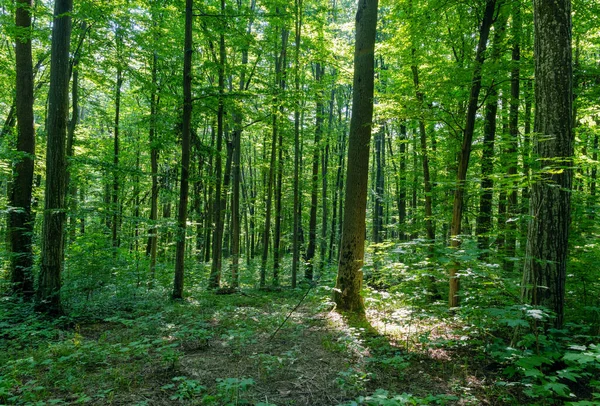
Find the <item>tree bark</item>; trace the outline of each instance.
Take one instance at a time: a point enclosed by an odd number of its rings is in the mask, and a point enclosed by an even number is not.
[[[35,151],[35,135],[33,106],[34,102],[32,51],[31,42],[31,10],[33,6],[33,0],[17,0],[15,22],[20,34],[16,36],[15,54],[16,66],[16,94],[15,107],[17,123],[17,151],[22,155],[14,165],[12,187],[9,195],[8,234],[11,254],[10,258],[11,280],[13,292],[29,300],[33,295],[33,254],[32,249],[33,223],[31,213]]]
[[[362,269],[364,258],[364,243],[366,227],[365,220],[367,197],[368,167],[373,111],[374,71],[374,52],[376,33],[378,0],[359,0],[356,18],[356,37],[354,58],[353,103],[349,140],[347,177],[343,227],[338,272],[334,297],[338,309],[355,312],[359,314],[364,313],[364,302],[360,294],[363,277]]]
[[[212,246],[212,257],[211,270],[209,278],[209,289],[216,289],[220,286],[222,262],[222,255],[223,221],[222,211],[225,209],[222,204],[222,157],[221,157],[224,134],[224,108],[225,80],[225,62],[226,54],[224,33],[222,31],[219,38],[218,82],[219,96],[218,100],[217,123],[217,147],[215,169],[216,182],[213,211],[214,217],[214,228]],[[225,11],[225,0],[221,0],[221,12]]]
[[[192,79],[192,57],[193,53],[192,34],[193,0],[186,0],[184,47],[183,90],[184,99],[183,102],[183,119],[182,140],[181,171],[180,194],[179,200],[177,228],[176,257],[174,279],[174,286],[172,296],[173,299],[181,299],[183,296],[185,261],[185,252],[187,213],[189,186],[190,141],[191,135],[192,103],[191,85]]]
[[[299,198],[300,192],[299,180],[300,166],[300,101],[296,100],[294,111],[294,179],[293,216],[292,269],[291,284],[292,288],[296,288],[299,259],[300,257],[300,249],[299,232],[301,219],[300,214]],[[294,72],[295,87],[296,97],[300,97],[300,50],[303,6],[302,5],[302,0],[295,0],[295,31]]]
[[[462,219],[466,177],[471,150],[471,146],[474,132],[476,115],[481,84],[482,68],[485,57],[485,52],[490,29],[493,21],[496,0],[488,0],[486,6],[482,23],[480,28],[479,39],[476,53],[474,69],[463,138],[458,164],[457,179],[454,198],[451,228],[451,246],[457,249],[460,245],[461,223]],[[459,280],[457,275],[458,269],[458,264],[453,264],[450,269],[449,274],[449,307],[457,307],[459,303],[458,297],[459,285]]]
[[[72,0],[55,0],[54,19],[52,34],[50,86],[48,100],[46,166],[46,176],[44,216],[42,231],[42,241],[41,264],[37,295],[37,309],[52,315],[62,314],[62,309],[60,297],[61,281],[61,273],[63,265],[65,209],[65,173],[66,169],[65,150],[68,111],[69,103],[68,97],[69,83],[69,50],[71,31],[71,20]]]
[[[572,179],[572,163],[574,138],[572,128],[572,93],[571,0],[559,0],[552,2],[533,0],[535,40],[534,54],[535,70],[535,123],[534,154],[537,158],[539,175],[531,188],[530,219],[522,289],[523,300],[531,304],[545,306],[556,314],[554,325],[558,328],[562,327],[564,320],[564,306]]]
[[[311,200],[309,224],[309,241],[305,256],[305,278],[311,280],[314,278],[314,259],[316,251],[316,243],[318,199],[318,182],[319,166],[320,144],[322,132],[323,116],[323,106],[321,85],[324,69],[319,61],[315,65],[315,82],[318,87],[316,99],[316,117],[313,150],[313,157],[311,183]]]

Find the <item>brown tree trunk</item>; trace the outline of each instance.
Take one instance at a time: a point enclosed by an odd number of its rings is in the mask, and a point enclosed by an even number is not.
[[[364,258],[364,243],[366,227],[365,220],[367,197],[368,167],[373,110],[374,74],[374,53],[376,33],[378,0],[359,0],[356,18],[356,37],[354,58],[353,103],[348,152],[348,169],[346,183],[346,192],[343,227],[338,272],[334,297],[338,309],[364,314],[364,302],[360,294],[363,277],[362,269]]]
[[[475,127],[475,121],[481,84],[482,67],[485,57],[485,52],[490,29],[493,22],[496,0],[488,0],[486,6],[480,30],[473,75],[462,144],[458,164],[457,179],[455,192],[451,228],[451,247],[458,248],[460,245],[461,223],[463,215],[463,204],[465,189],[465,183],[471,150],[471,146]],[[459,285],[459,280],[457,274],[459,265],[455,263],[451,267],[449,273],[449,307],[457,307],[459,303],[458,297]]]
[[[212,257],[211,270],[209,278],[209,289],[216,289],[220,286],[222,262],[223,217],[222,212],[225,208],[222,205],[222,157],[221,157],[224,134],[224,104],[225,82],[225,62],[226,54],[224,34],[222,31],[219,39],[218,82],[219,96],[218,100],[217,123],[217,152],[215,166],[215,170],[216,182],[213,211],[214,217],[214,229],[212,245]],[[225,11],[225,0],[221,0],[221,12]]]
[[[8,234],[11,254],[10,258],[11,280],[13,292],[24,297],[29,300],[33,295],[33,254],[32,250],[33,224],[31,213],[31,201],[32,195],[35,152],[35,136],[33,107],[34,103],[33,75],[31,37],[31,10],[33,6],[33,0],[18,0],[17,4],[15,20],[18,31],[22,35],[17,35],[15,49],[16,71],[16,94],[15,107],[17,123],[17,151],[23,155],[14,165],[14,172],[12,186],[9,195]]]
[[[174,277],[174,286],[172,295],[172,299],[181,299],[183,296],[184,278],[186,230],[189,187],[190,140],[191,136],[192,102],[191,88],[192,76],[192,57],[193,51],[192,34],[193,0],[186,0],[185,25],[184,48],[183,91],[184,98],[183,103],[182,151],[180,193],[177,224],[176,257]]]
[[[112,237],[113,257],[116,257],[119,245],[119,239],[118,235],[119,229],[119,204],[118,200],[119,188],[119,141],[119,131],[121,95],[121,89],[123,81],[121,59],[122,37],[121,28],[117,27],[116,39],[117,57],[119,61],[117,65],[116,91],[115,104],[114,136],[113,167],[112,205],[112,218],[111,225]]]
[[[534,56],[535,66],[535,134],[540,134],[534,140],[534,154],[537,158],[539,174],[531,189],[530,220],[528,231],[522,294],[524,301],[536,305],[546,306],[556,314],[555,327],[561,328],[564,321],[564,305],[572,178],[572,163],[574,138],[572,128],[571,5],[570,0],[559,0],[551,3],[541,0],[533,0],[535,40]]]
[[[275,188],[275,225],[273,247],[273,286],[279,285],[280,251],[282,211],[282,192],[283,170],[284,165],[283,158],[283,131],[278,131],[278,153],[277,176]],[[287,53],[287,43],[289,32],[286,28],[282,28],[281,36],[282,44],[280,59],[280,78],[278,79],[280,92],[283,94],[285,90],[286,84]],[[282,103],[280,103],[278,115],[284,118],[284,107]]]
[[[37,299],[37,309],[53,315],[62,314],[62,309],[60,297],[61,281],[61,273],[63,265],[65,209],[65,173],[66,169],[65,150],[68,111],[69,105],[68,95],[69,85],[69,50],[71,31],[71,20],[72,0],[55,0],[54,20],[52,32],[51,67],[47,122],[46,177],[44,217],[42,232],[42,245],[40,275],[38,284]]]
[[[507,204],[506,245],[504,263],[504,270],[511,273],[514,269],[514,259],[516,252],[516,239],[517,223],[516,218],[519,214],[518,203],[518,187],[517,170],[518,160],[517,151],[519,136],[518,120],[519,116],[520,86],[520,57],[521,15],[520,2],[517,1],[513,3],[512,18],[513,22],[512,29],[513,37],[512,60],[513,66],[511,72],[511,89],[509,119],[509,130],[510,138],[508,151],[509,166],[507,172],[510,187],[508,194]]]
[[[299,201],[300,189],[299,183],[300,163],[300,104],[297,100],[294,109],[294,199],[293,216],[292,269],[291,284],[292,288],[296,288],[299,259],[300,257],[300,243],[299,238],[300,220],[301,222]],[[300,94],[300,49],[301,39],[302,17],[303,9],[302,4],[302,0],[295,0],[295,32],[294,75],[295,91],[298,98]]]
[[[316,103],[316,118],[313,151],[313,157],[311,183],[311,200],[309,224],[309,241],[305,256],[305,278],[311,280],[314,278],[314,258],[316,251],[316,238],[318,199],[318,183],[320,144],[322,132],[323,116],[323,109],[322,92],[320,87],[317,92]],[[321,86],[324,69],[318,61],[315,65],[315,81],[318,87]]]

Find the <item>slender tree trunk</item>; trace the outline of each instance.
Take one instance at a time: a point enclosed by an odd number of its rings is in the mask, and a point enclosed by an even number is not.
[[[479,209],[476,220],[476,232],[478,240],[478,246],[481,251],[480,258],[486,258],[490,243],[490,236],[489,235],[492,230],[494,181],[493,182],[494,154],[497,122],[498,102],[498,84],[493,82],[488,92],[484,116],[484,132],[482,152],[481,169],[481,191],[479,202]],[[507,15],[502,12],[495,23],[495,27],[490,59],[497,62],[501,56],[506,29]]]
[[[539,174],[531,189],[530,219],[526,251],[522,294],[524,301],[536,305],[546,306],[556,314],[555,327],[561,328],[564,321],[564,305],[572,179],[572,163],[574,138],[572,128],[571,4],[570,0],[559,0],[551,3],[541,0],[533,0],[535,40],[534,56],[535,66],[535,134],[540,134],[534,140],[534,154],[537,158]]]
[[[63,268],[65,208],[65,174],[66,168],[65,149],[69,101],[68,97],[69,83],[69,50],[71,31],[71,20],[72,0],[55,0],[52,36],[50,86],[48,101],[46,167],[46,178],[44,216],[42,232],[42,245],[40,275],[38,284],[37,299],[37,309],[53,315],[62,314],[62,309],[60,297],[61,281],[61,272]]]
[[[11,209],[8,215],[8,238],[10,242],[11,259],[10,263],[12,288],[14,293],[21,295],[28,300],[32,298],[34,292],[32,267],[33,263],[32,241],[34,225],[31,214],[31,200],[32,196],[35,152],[35,136],[33,107],[34,103],[33,74],[31,38],[31,10],[33,6],[33,0],[17,0],[17,4],[15,20],[18,31],[15,47],[16,73],[16,100],[15,107],[17,122],[17,151],[22,155],[15,164],[12,185],[9,196],[9,205]]]
[[[150,287],[156,278],[157,247],[158,243],[158,228],[157,224],[158,216],[158,201],[159,195],[158,172],[158,167],[159,151],[156,138],[157,126],[157,119],[159,98],[157,96],[157,75],[158,53],[154,50],[152,60],[152,79],[150,103],[150,123],[149,134],[151,167],[151,181],[150,222],[151,224],[149,232],[147,254],[150,258]],[[154,42],[156,45],[156,37]]]
[[[180,193],[179,201],[176,248],[176,257],[174,277],[174,286],[172,296],[173,299],[181,299],[183,296],[185,257],[185,252],[187,213],[189,186],[190,141],[191,135],[192,103],[191,87],[192,77],[192,57],[193,51],[192,34],[193,0],[186,0],[185,25],[184,48],[183,91],[184,98],[183,105],[182,151]]]
[[[74,145],[75,131],[76,127],[79,122],[79,71],[78,67],[80,59],[81,48],[84,39],[87,33],[87,23],[83,21],[80,25],[81,32],[78,46],[74,54],[71,67],[72,75],[72,89],[71,93],[72,113],[71,119],[68,124],[66,148],[67,164],[67,178],[65,182],[68,192],[68,200],[67,205],[70,206],[69,227],[69,240],[74,241],[77,227],[77,206],[78,200],[77,187],[76,183],[71,181],[72,168],[68,160],[74,156]]]
[[[111,226],[112,236],[113,258],[116,257],[119,244],[118,231],[119,233],[119,204],[118,200],[119,186],[119,131],[121,95],[121,89],[123,80],[122,73],[121,57],[122,39],[120,27],[117,27],[116,41],[118,63],[117,64],[116,93],[115,102],[114,139],[113,164],[113,176],[112,199],[112,219]]]
[[[374,52],[376,33],[378,0],[359,0],[356,18],[356,38],[354,60],[353,103],[348,154],[348,170],[346,182],[346,192],[342,238],[336,287],[334,297],[338,309],[364,314],[364,303],[360,294],[363,276],[362,269],[364,258],[364,243],[366,227],[365,220],[367,197],[368,166],[373,110],[374,72]]]
[[[458,166],[456,187],[454,195],[453,213],[452,217],[451,232],[452,239],[451,243],[452,247],[457,248],[460,246],[461,222],[463,214],[463,203],[465,191],[465,183],[471,150],[471,146],[474,132],[476,114],[478,107],[478,102],[481,85],[482,66],[485,58],[485,52],[490,29],[493,21],[496,0],[488,0],[485,7],[484,15],[479,34],[479,40],[477,48],[471,89],[467,111],[466,122],[459,160]],[[458,306],[459,279],[457,275],[458,269],[458,264],[454,264],[450,269],[449,275],[450,279],[449,298],[449,306],[454,307]]]
[[[424,188],[425,196],[425,222],[427,239],[433,252],[433,245],[435,238],[433,223],[432,204],[432,187],[430,175],[426,130],[425,125],[424,113],[422,110],[424,107],[424,95],[420,88],[418,65],[413,65],[411,68],[413,75],[413,81],[415,89],[417,101],[421,110],[419,118],[419,123],[420,143],[422,159]],[[416,51],[413,48],[413,59]]]
[[[333,120],[333,112],[335,97],[335,88],[332,88],[330,98],[328,118],[328,127],[325,147],[321,162],[322,190],[322,222],[320,244],[320,260],[319,264],[320,272],[323,272],[327,256],[327,239],[328,203],[328,171],[329,151],[330,147],[329,142],[331,135]],[[335,71],[332,76],[336,76]]]
[[[305,257],[306,266],[305,267],[305,278],[311,280],[314,278],[314,258],[316,251],[317,216],[318,204],[318,185],[320,144],[321,140],[323,120],[323,111],[322,90],[318,89],[316,100],[316,118],[313,151],[313,159],[311,183],[311,200],[309,226],[309,242]],[[315,63],[315,81],[318,87],[320,87],[324,70],[320,62]]]
[[[301,218],[300,213],[299,199],[300,191],[299,181],[300,165],[300,101],[296,100],[294,107],[294,177],[293,228],[293,246],[292,271],[291,282],[292,288],[296,288],[300,251],[299,231]],[[296,97],[300,98],[300,54],[301,34],[303,9],[302,4],[302,0],[295,0],[295,39],[294,62],[294,80]]]
[[[509,166],[507,172],[510,188],[508,193],[507,206],[507,213],[508,219],[506,225],[506,246],[504,262],[504,270],[511,273],[514,269],[514,258],[516,253],[517,223],[516,218],[519,214],[518,201],[518,185],[517,173],[518,157],[517,153],[519,137],[519,129],[518,124],[520,96],[520,41],[522,24],[521,19],[521,15],[520,2],[517,1],[513,3],[512,17],[513,23],[512,27],[513,35],[512,61],[513,65],[511,72],[511,89],[509,119],[509,130],[510,138],[508,152]]]
[[[279,285],[280,251],[281,232],[282,210],[282,201],[283,161],[283,134],[280,130],[278,133],[278,153],[277,176],[275,190],[275,225],[273,247],[273,286]],[[280,58],[280,71],[279,88],[282,95],[285,92],[286,82],[287,56],[287,43],[289,32],[286,28],[282,28],[281,38],[282,42],[282,46]],[[280,102],[278,115],[284,118],[284,105]]]
[[[215,289],[220,286],[222,263],[223,216],[221,212],[225,209],[222,205],[222,157],[221,157],[224,134],[224,113],[225,73],[225,62],[226,54],[224,34],[222,31],[219,40],[219,54],[218,83],[219,93],[217,119],[217,153],[215,165],[216,184],[213,210],[214,216],[214,229],[212,245],[212,258],[211,271],[209,279],[209,289]],[[221,12],[225,11],[225,0],[221,0]]]

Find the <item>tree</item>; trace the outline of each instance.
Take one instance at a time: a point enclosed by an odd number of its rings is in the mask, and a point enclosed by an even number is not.
[[[451,228],[452,246],[458,248],[460,244],[461,225],[463,213],[465,186],[467,172],[471,151],[471,146],[474,133],[476,113],[478,108],[478,101],[481,88],[482,71],[482,67],[485,57],[485,51],[487,47],[487,42],[494,15],[496,0],[488,0],[485,9],[483,19],[481,24],[470,93],[466,117],[466,121],[458,164],[457,176],[453,207]],[[454,307],[458,306],[458,300],[459,282],[457,274],[457,269],[458,265],[454,264],[450,269],[449,275],[450,279],[449,284],[449,306]]]
[[[31,216],[31,205],[35,151],[35,136],[33,106],[34,100],[33,71],[31,41],[31,9],[33,5],[33,0],[18,0],[15,19],[17,30],[15,49],[16,71],[16,102],[15,106],[17,123],[17,150],[21,155],[14,167],[14,176],[12,188],[9,194],[9,204],[8,227],[11,256],[11,280],[14,292],[28,298],[33,295],[33,278],[32,271],[33,261],[32,244],[33,224]]]
[[[523,299],[529,303],[549,307],[556,315],[555,326],[559,328],[563,326],[567,256],[571,203],[572,165],[574,136],[572,129],[572,67],[571,44],[571,0],[559,0],[552,2],[533,0],[534,19],[535,105],[534,154],[536,158],[538,175],[534,179],[531,189],[530,213],[522,290]]]
[[[37,308],[49,314],[56,315],[62,312],[60,297],[61,279],[61,273],[63,265],[65,209],[65,171],[66,167],[65,154],[65,147],[69,102],[68,98],[69,82],[69,56],[71,29],[71,18],[72,0],[55,0],[54,21],[52,33],[50,87],[48,97],[48,108],[47,127],[48,135],[46,153],[46,176],[44,214],[42,233],[42,241],[41,264],[37,295]]]
[[[364,303],[360,293],[362,285],[362,268],[364,257],[364,244],[366,228],[365,220],[367,197],[368,167],[373,111],[374,73],[374,52],[377,20],[378,0],[359,0],[356,18],[356,30],[354,59],[353,106],[350,127],[346,184],[346,195],[344,205],[344,215],[338,271],[334,299],[339,309],[360,313],[364,313]]]
[[[172,296],[173,299],[180,299],[183,297],[186,230],[189,185],[190,141],[191,135],[192,101],[191,85],[192,79],[192,26],[193,0],[186,0],[185,25],[184,54],[183,85],[183,93],[184,97],[183,112],[182,151],[180,192],[177,224],[178,228],[174,282],[174,286]]]

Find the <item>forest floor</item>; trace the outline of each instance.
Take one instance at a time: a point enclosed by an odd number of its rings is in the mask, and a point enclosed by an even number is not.
[[[479,405],[522,404],[520,391],[510,385],[497,385],[501,378],[501,368],[481,352],[481,342],[473,339],[476,333],[449,315],[444,319],[423,311],[405,307],[386,307],[386,295],[369,298],[367,319],[356,319],[339,314],[330,299],[330,287],[305,285],[299,289],[245,290],[232,294],[195,292],[182,302],[165,301],[167,292],[148,293],[143,297],[115,300],[89,298],[89,303],[80,307],[86,310],[55,320],[42,319],[27,307],[5,300],[0,305],[0,404],[191,405],[376,405],[422,404]]]

